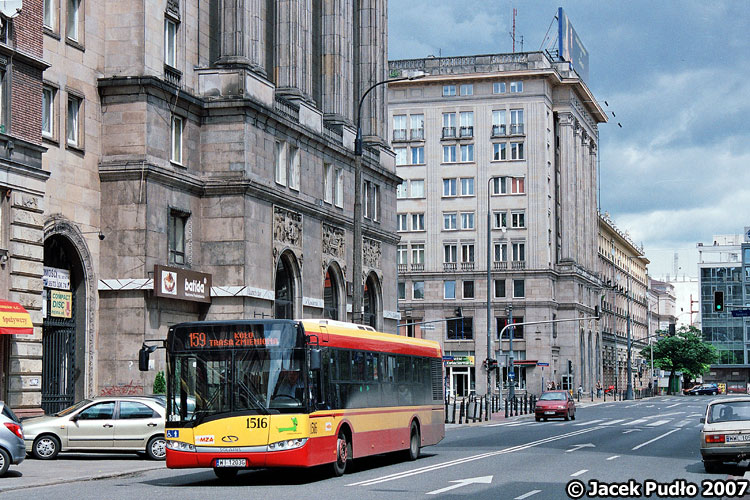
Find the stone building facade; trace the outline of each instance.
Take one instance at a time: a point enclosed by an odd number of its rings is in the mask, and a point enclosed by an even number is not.
[[[365,318],[379,330],[395,331],[397,319],[395,255],[398,238],[394,230],[396,177],[393,155],[385,145],[386,113],[383,87],[370,94],[361,111],[364,136],[363,179],[365,256],[362,276],[352,276],[355,111],[362,91],[387,77],[387,2],[375,0],[338,0],[329,2],[265,0],[212,1],[182,0],[39,0],[39,20],[44,26],[44,57],[51,65],[44,78],[42,137],[47,148],[40,183],[49,175],[55,190],[39,191],[39,268],[66,277],[62,282],[49,280],[47,294],[70,294],[71,317],[41,319],[35,374],[41,378],[43,389],[24,388],[22,408],[51,410],[89,395],[151,392],[154,372],[144,375],[137,371],[137,352],[143,340],[164,338],[170,324],[189,320],[270,317],[326,317],[345,320],[352,314],[349,299],[354,284],[365,286]],[[166,266],[170,273],[197,272],[211,285],[207,302],[158,295],[157,266]],[[163,358],[156,357],[154,369],[164,369]]]
[[[538,394],[550,380],[564,387],[593,384],[597,377],[598,328],[595,321],[577,319],[592,316],[599,299],[597,247],[596,178],[598,124],[608,120],[588,88],[568,64],[554,61],[544,52],[390,61],[391,70],[423,70],[430,77],[389,86],[390,139],[396,155],[397,173],[404,180],[398,191],[398,230],[402,238],[398,248],[399,304],[405,333],[441,341],[447,358],[446,391],[455,395],[484,394],[487,388],[486,358],[499,360],[500,370],[491,374],[491,385],[507,389],[510,339],[497,337],[512,315],[513,322],[572,320],[513,328],[514,375],[519,388]],[[488,259],[490,270],[489,301],[487,290]],[[487,303],[491,310],[488,326]]]

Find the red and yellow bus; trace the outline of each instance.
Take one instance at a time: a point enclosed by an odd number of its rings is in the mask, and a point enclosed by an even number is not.
[[[342,475],[351,459],[400,450],[411,460],[418,458],[421,447],[436,444],[444,437],[442,358],[439,344],[431,341],[375,332],[371,327],[326,320],[248,320],[182,323],[171,327],[166,340],[167,358],[167,466],[171,468],[213,468],[219,478],[233,477],[239,470],[264,467],[308,467],[331,463],[334,475]]]

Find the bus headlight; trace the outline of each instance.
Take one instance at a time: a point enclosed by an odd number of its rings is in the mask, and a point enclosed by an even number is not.
[[[183,442],[168,440],[166,445],[167,449],[175,450],[176,451],[180,451],[195,452],[195,446],[192,444]]]
[[[294,449],[302,447],[306,442],[308,438],[301,438],[295,439],[282,441],[270,444],[268,446],[269,451],[277,451]]]

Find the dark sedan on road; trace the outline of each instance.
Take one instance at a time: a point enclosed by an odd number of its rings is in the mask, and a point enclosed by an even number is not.
[[[716,384],[708,383],[706,384],[702,384],[691,388],[684,391],[685,395],[717,395],[719,392],[718,386]]]
[[[575,420],[575,403],[568,391],[560,390],[562,391],[552,391],[544,392],[536,402],[535,413],[535,417],[536,421],[544,420],[545,421],[549,418],[557,418],[561,417],[565,420]]]

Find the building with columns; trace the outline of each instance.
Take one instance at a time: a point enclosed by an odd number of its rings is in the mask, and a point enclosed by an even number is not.
[[[325,317],[344,320],[351,316],[350,296],[354,285],[365,286],[363,313],[368,323],[381,331],[397,331],[396,268],[395,200],[397,181],[393,154],[386,145],[385,95],[382,87],[368,96],[361,113],[366,147],[363,158],[363,276],[352,276],[352,252],[355,114],[359,97],[370,85],[387,77],[387,9],[384,1],[178,0],[32,0],[23,4],[35,8],[40,45],[29,56],[35,66],[51,65],[29,102],[41,102],[41,128],[23,146],[34,173],[17,205],[32,213],[30,225],[37,233],[32,270],[25,273],[37,330],[20,352],[29,353],[21,376],[11,361],[11,405],[27,412],[53,411],[89,395],[150,393],[155,371],[164,369],[163,356],[146,375],[137,370],[137,351],[144,340],[165,338],[168,327],[180,321],[266,317]],[[42,297],[60,297],[67,306],[64,312],[43,311]],[[41,161],[41,141],[48,150]]]
[[[599,375],[599,331],[596,321],[578,319],[592,316],[600,294],[597,249],[597,125],[608,120],[587,86],[567,62],[558,62],[544,52],[532,52],[390,61],[390,71],[421,70],[430,75],[423,79],[389,85],[389,138],[395,152],[397,173],[403,180],[398,191],[398,286],[402,333],[440,341],[446,356],[446,391],[457,396],[487,392],[486,359],[498,359],[501,369],[492,372],[490,384],[497,390],[508,387],[510,336],[497,337],[507,322],[566,320],[571,321],[514,327],[512,351],[517,388],[538,394],[549,380],[566,387],[592,387]]]

